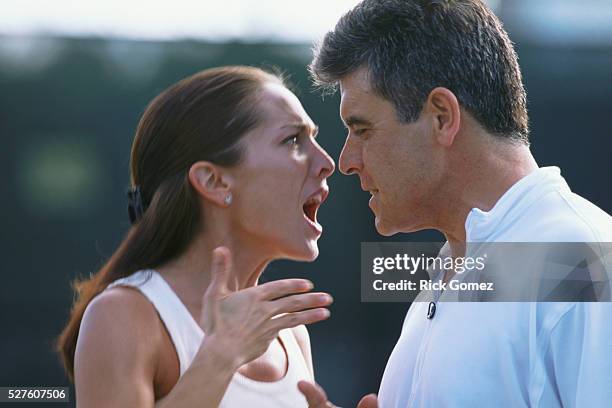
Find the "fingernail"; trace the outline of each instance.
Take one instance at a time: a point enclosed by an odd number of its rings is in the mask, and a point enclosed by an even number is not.
[[[319,296],[320,301],[326,303],[330,303],[334,300],[333,299],[330,295],[326,294]]]
[[[328,318],[330,315],[330,311],[326,309],[325,309],[321,312],[321,316],[324,318]]]
[[[311,281],[307,280],[306,281],[306,286],[308,289],[312,289],[314,288],[314,284]]]

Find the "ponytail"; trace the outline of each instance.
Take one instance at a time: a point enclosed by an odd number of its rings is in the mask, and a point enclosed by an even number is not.
[[[200,72],[175,84],[154,99],[148,106],[139,123],[132,147],[131,162],[132,189],[140,194],[138,217],[131,206],[131,217],[134,221],[118,248],[98,272],[85,279],[76,279],[72,282],[75,298],[67,324],[57,339],[55,349],[59,354],[70,380],[74,382],[74,360],[80,326],[86,309],[90,302],[112,282],[140,270],[156,267],[177,257],[185,251],[202,225],[201,203],[188,178],[189,167],[197,161],[206,160],[225,166],[235,165],[241,160],[242,152],[238,144],[243,135],[258,125],[260,118],[256,109],[257,99],[264,84],[268,82],[282,83],[282,79],[259,69],[250,67],[223,67]]]

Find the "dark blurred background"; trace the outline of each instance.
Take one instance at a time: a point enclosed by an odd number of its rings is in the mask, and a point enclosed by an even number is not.
[[[279,67],[289,75],[306,110],[321,129],[319,141],[337,161],[345,134],[338,116],[338,96],[322,98],[311,89],[305,68],[311,57],[310,44],[279,42],[138,41],[115,38],[4,35],[0,37],[0,166],[2,199],[0,203],[1,282],[0,287],[0,386],[65,386],[69,384],[51,344],[66,320],[73,296],[69,284],[73,278],[95,272],[115,249],[128,228],[125,193],[128,182],[129,154],[134,128],[148,101],[170,84],[197,71],[215,66],[235,64]],[[586,35],[548,28],[558,36],[546,37],[538,23],[510,2],[497,7],[517,47],[529,99],[532,148],[539,165],[558,165],[573,190],[611,214],[612,88],[612,41],[608,32]],[[357,177],[344,177],[337,172],[330,179],[331,196],[319,213],[325,232],[319,243],[321,256],[311,264],[280,261],[272,264],[264,275],[264,280],[298,276],[311,278],[319,289],[331,292],[335,298],[330,320],[310,327],[316,377],[336,404],[352,408],[363,394],[377,391],[387,358],[399,334],[408,304],[360,303],[359,252],[361,241],[439,241],[443,237],[435,231],[384,238],[376,234],[366,192],[361,192]]]

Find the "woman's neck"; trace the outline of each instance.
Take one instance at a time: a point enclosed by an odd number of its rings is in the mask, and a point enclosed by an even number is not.
[[[155,269],[179,292],[182,299],[188,303],[199,303],[207,289],[210,282],[210,273],[212,257],[212,252],[216,247],[225,246],[230,250],[232,257],[232,263],[230,272],[229,289],[234,291],[257,285],[259,278],[271,260],[266,258],[256,251],[248,249],[246,245],[230,239],[221,240],[210,238],[201,233],[189,246],[185,252],[178,257],[159,266]]]

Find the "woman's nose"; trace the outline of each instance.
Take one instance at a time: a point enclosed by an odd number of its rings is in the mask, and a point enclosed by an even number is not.
[[[315,173],[319,178],[323,179],[328,177],[332,175],[335,170],[335,163],[331,156],[327,153],[328,152],[315,142],[315,152],[316,157],[314,162],[315,168]]]

